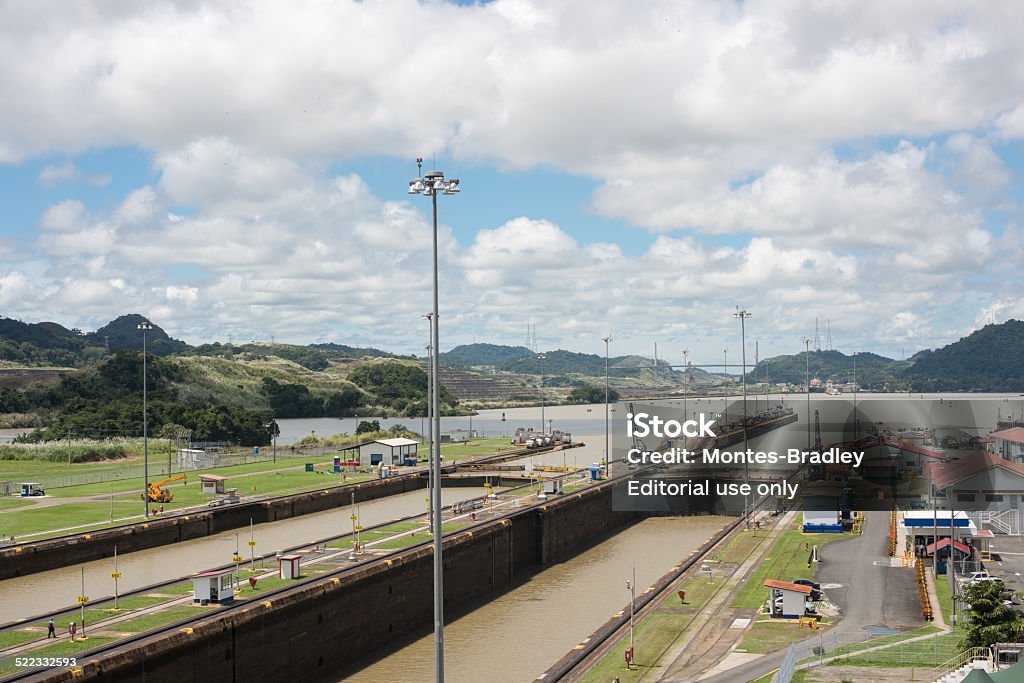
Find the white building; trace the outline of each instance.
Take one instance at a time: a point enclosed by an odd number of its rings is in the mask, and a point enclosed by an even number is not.
[[[391,466],[407,464],[414,464],[417,460],[417,450],[419,442],[415,440],[406,438],[391,438],[366,442],[345,450],[349,451],[358,449],[358,459],[360,467],[376,466],[382,463]]]

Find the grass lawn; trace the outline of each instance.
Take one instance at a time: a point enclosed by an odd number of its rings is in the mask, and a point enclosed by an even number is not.
[[[893,667],[936,667],[960,654],[959,642],[963,638],[963,633],[950,633],[910,643],[897,643],[882,650],[842,657],[833,661],[834,665]]]
[[[197,616],[209,611],[209,609],[191,605],[178,605],[152,614],[148,614],[132,620],[113,625],[108,630],[126,633],[135,633],[147,631],[191,616]]]
[[[0,533],[7,535],[42,534],[31,538],[35,540],[43,538],[52,530],[54,536],[64,532],[57,531],[70,526],[90,525],[84,531],[110,526],[111,501],[107,496],[94,501],[66,503],[52,506],[20,509],[0,514]],[[305,472],[300,465],[285,466],[290,469],[281,469],[281,463],[254,463],[215,470],[223,476],[231,476],[230,470],[238,470],[242,473],[249,472],[246,476],[236,476],[228,481],[228,487],[237,487],[242,495],[315,490],[341,484],[341,475]],[[141,496],[142,477],[110,483],[92,484],[49,490],[61,497],[109,494],[113,485],[114,492],[113,513],[115,519],[140,515],[142,511]],[[167,511],[204,504],[214,497],[201,494],[197,472],[189,474],[189,485],[178,482],[167,487],[174,495],[174,502],[162,504]],[[345,483],[370,479],[375,475],[367,474],[345,473]],[[277,466],[277,471],[264,471]],[[151,503],[154,509],[161,504]],[[20,505],[28,502],[19,500]]]
[[[736,595],[730,606],[736,608],[758,608],[768,597],[763,584],[766,579],[773,579],[791,581],[796,578],[813,578],[816,566],[807,567],[807,558],[810,550],[805,550],[805,545],[812,546],[816,544],[820,547],[826,543],[848,537],[844,534],[803,534],[796,530],[786,530],[781,533],[773,547],[769,550]]]
[[[495,454],[504,451],[510,451],[519,447],[511,445],[509,439],[501,438],[493,438],[489,439],[475,439],[467,443],[443,444],[440,451],[446,460],[460,460],[474,456]]]
[[[685,625],[680,619],[679,615],[658,610],[637,623],[634,630],[634,666],[632,670],[625,668],[624,651],[630,642],[628,636],[624,638],[580,679],[584,683],[606,683],[617,677],[623,683],[635,682],[650,672],[652,666],[656,665],[660,657],[669,647]],[[686,621],[692,619],[692,614]]]
[[[193,591],[193,583],[190,581],[185,581],[169,586],[160,588],[159,591],[162,594],[182,595],[190,593]]]
[[[18,630],[14,630],[0,633],[0,648],[7,648],[36,639],[45,635],[45,630],[42,632],[33,632]]]
[[[110,642],[115,638],[90,636],[86,639],[72,642],[67,640],[55,643],[49,646],[31,651],[30,657],[58,657],[71,656],[91,648]],[[0,676],[6,676],[20,670],[14,666],[15,657],[2,657],[0,661]]]
[[[5,497],[0,499],[0,510],[11,509],[27,506],[32,504],[32,501],[23,498]]]
[[[86,606],[85,615],[87,625],[111,617],[165,602],[172,598],[151,597],[143,595],[139,595],[118,599],[118,610],[113,610],[113,600]],[[71,621],[81,622],[81,611],[76,609],[72,612],[67,612],[54,618],[57,631],[66,630]],[[41,620],[32,625],[45,629],[48,620]]]
[[[797,620],[780,620],[755,622],[745,634],[737,650],[753,653],[767,653],[784,647],[793,642],[817,635],[818,631],[810,629],[806,627],[800,628]]]
[[[28,509],[20,509],[0,515],[0,534],[20,536],[25,534],[50,531],[65,527],[82,525],[109,526],[111,505],[109,501],[102,502],[73,503]],[[141,500],[137,503],[114,502],[113,511],[115,519],[142,512]]]
[[[749,531],[741,530],[719,551],[710,557],[711,560],[725,563],[740,564],[747,559],[750,555],[762,542],[768,538],[769,531],[763,529]]]

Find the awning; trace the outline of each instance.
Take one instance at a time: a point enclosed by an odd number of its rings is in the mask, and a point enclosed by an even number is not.
[[[954,542],[954,548],[965,555],[970,555],[970,547],[959,542]],[[937,545],[939,550],[949,547],[950,538],[943,538],[938,541]],[[934,554],[937,544],[933,543],[926,546],[926,554],[930,555]]]

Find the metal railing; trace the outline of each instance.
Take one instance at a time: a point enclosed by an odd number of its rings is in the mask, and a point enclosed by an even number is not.
[[[969,649],[950,659],[938,666],[931,669],[931,676],[936,679],[969,664],[982,660],[986,661],[990,666],[994,660],[994,656],[991,648],[987,647],[975,647]]]

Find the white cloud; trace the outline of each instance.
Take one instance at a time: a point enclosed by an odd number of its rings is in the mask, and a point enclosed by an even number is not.
[[[0,163],[126,145],[151,153],[158,179],[127,194],[112,210],[71,193],[74,183],[108,183],[109,176],[87,176],[71,158],[44,166],[35,182],[69,191],[39,217],[39,235],[22,240],[36,252],[6,259],[7,290],[36,300],[11,309],[28,313],[47,306],[85,317],[132,308],[160,313],[189,334],[221,336],[227,328],[302,330],[302,336],[405,340],[429,301],[431,233],[426,204],[379,198],[361,174],[328,170],[366,157],[438,154],[458,164],[569,173],[597,181],[587,209],[656,234],[622,234],[595,244],[547,219],[526,194],[518,213],[493,219],[462,247],[445,225],[439,234],[447,330],[484,330],[516,339],[527,318],[549,321],[551,339],[583,339],[614,327],[642,334],[682,334],[694,319],[724,319],[737,302],[758,310],[781,336],[817,317],[836,317],[836,331],[867,336],[880,310],[895,311],[893,338],[923,339],[942,316],[973,317],[988,301],[987,265],[1018,278],[1021,254],[1015,226],[1017,174],[995,143],[1024,136],[1024,13],[1000,4],[791,3],[773,0],[746,3],[498,0],[480,4],[387,2],[367,3],[76,3],[42,0],[0,8]],[[172,269],[201,273],[181,282]],[[1002,230],[996,211],[1012,218]]]
[[[101,174],[91,175],[82,173],[72,161],[65,161],[57,165],[47,165],[40,172],[37,178],[40,185],[51,188],[65,182],[80,180],[91,186],[101,186],[109,184],[112,178],[107,174]]]

